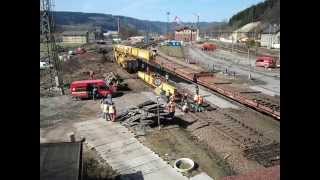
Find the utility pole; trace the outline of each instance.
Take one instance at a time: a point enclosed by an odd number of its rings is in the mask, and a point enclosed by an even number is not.
[[[168,12],[166,13],[167,17],[167,24],[166,33],[168,37],[169,35],[169,18],[170,12]]]
[[[119,34],[120,32],[120,18],[118,16],[117,21],[117,28]]]
[[[249,74],[248,79],[251,80],[252,79],[251,74],[251,67],[250,54],[250,46],[248,46],[248,55],[249,69]]]
[[[54,23],[52,9],[53,4],[51,0],[40,0],[40,22],[41,34],[44,35],[45,39],[44,41],[46,45],[48,54],[49,64],[53,63],[53,73],[50,69],[49,72],[51,79],[52,87],[53,85],[53,79],[54,79],[56,87],[61,90],[61,95],[64,95],[63,82],[62,75],[61,77],[61,72],[62,70],[60,61],[58,57],[57,51],[57,47],[55,42],[55,38],[53,33],[54,31]]]
[[[268,44],[268,48],[272,47],[271,46],[271,24],[269,24],[269,36],[268,40],[269,40]]]
[[[159,106],[159,102],[160,98],[161,97],[157,96],[157,110],[158,122],[159,130],[161,130],[160,119],[160,115]]]
[[[232,53],[234,49],[234,38],[232,34]]]

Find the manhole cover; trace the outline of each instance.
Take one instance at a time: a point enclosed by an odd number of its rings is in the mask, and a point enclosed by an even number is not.
[[[187,172],[193,169],[194,167],[194,161],[188,158],[183,158],[176,160],[174,164],[174,169],[175,167],[178,171],[183,172]]]

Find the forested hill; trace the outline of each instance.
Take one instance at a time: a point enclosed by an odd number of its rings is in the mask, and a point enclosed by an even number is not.
[[[276,24],[280,24],[280,0],[267,0],[265,1],[257,4],[243,10],[231,17],[229,21],[229,25],[236,29],[248,23],[256,21],[263,21],[261,22]]]
[[[77,30],[94,28],[95,27],[101,27],[103,31],[112,30],[117,30],[117,21],[118,17],[120,18],[120,27],[132,29],[142,32],[148,31],[163,34],[166,32],[167,23],[165,22],[154,21],[142,20],[134,18],[129,17],[121,16],[116,16],[109,14],[93,13],[71,12],[63,12],[55,11],[54,14],[55,23],[56,23],[58,31],[71,30],[77,29]],[[200,27],[205,28],[213,26],[220,23],[212,22],[200,22]],[[170,23],[169,27],[171,31],[175,28],[174,24]],[[186,25],[190,25],[193,23],[183,23]]]

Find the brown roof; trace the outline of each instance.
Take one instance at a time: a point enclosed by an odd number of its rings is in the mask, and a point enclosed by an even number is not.
[[[65,31],[61,34],[64,36],[86,36],[88,33],[88,31]]]
[[[191,31],[196,31],[196,29],[194,28],[192,28],[185,26],[184,27],[180,27],[176,29],[176,31],[180,31],[188,29],[193,30]]]
[[[280,165],[268,168],[264,168],[251,172],[242,175],[234,176],[227,176],[220,179],[223,180],[280,180]]]

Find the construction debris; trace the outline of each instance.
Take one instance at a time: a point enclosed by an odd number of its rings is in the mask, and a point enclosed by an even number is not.
[[[151,126],[157,123],[157,116],[158,118],[157,112],[159,107],[159,111],[160,120],[163,120],[167,118],[168,113],[164,111],[164,106],[163,104],[159,104],[159,106],[156,102],[152,101],[146,101],[134,107],[132,107],[125,111],[119,114],[116,118],[117,120],[121,122],[121,124],[127,127],[130,127],[134,129],[137,135],[145,135],[147,129]]]
[[[127,89],[128,85],[127,83],[124,83],[123,79],[117,74],[113,72],[111,72],[103,74],[103,76],[107,84],[112,85],[110,84],[115,84],[119,90]]]

